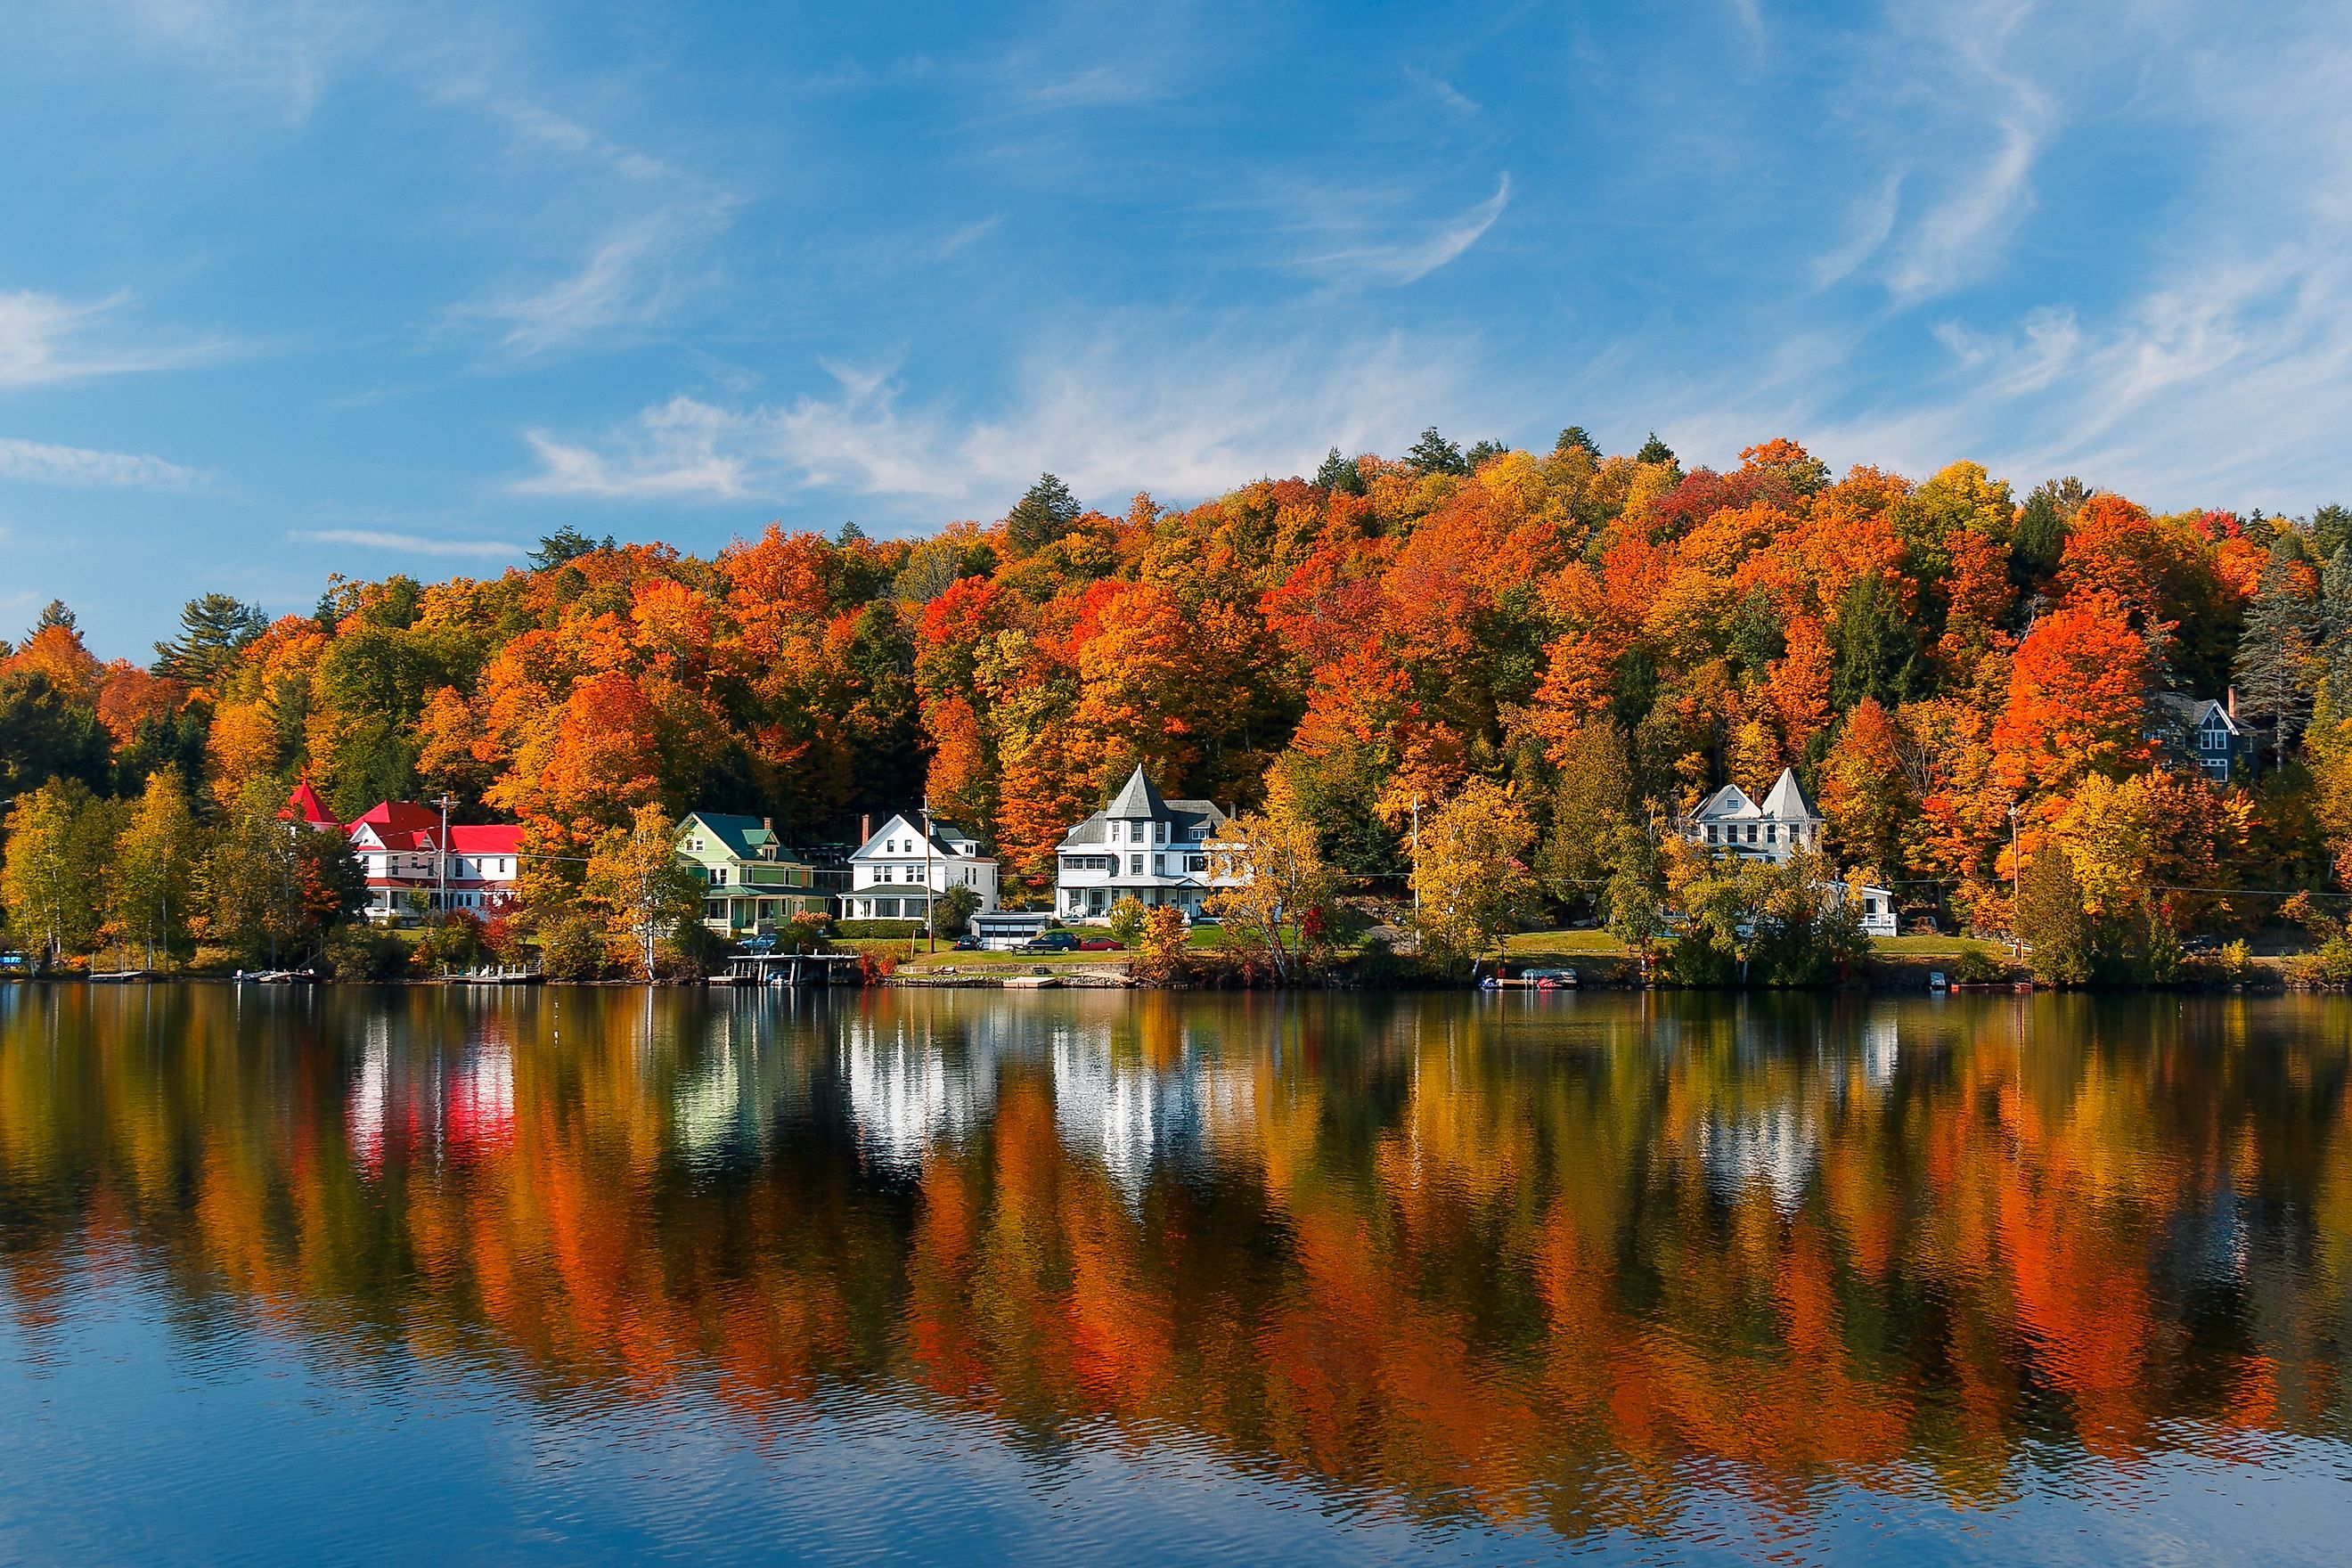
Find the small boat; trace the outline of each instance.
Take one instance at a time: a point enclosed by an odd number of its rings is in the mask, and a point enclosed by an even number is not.
[[[310,970],[268,970],[247,973],[240,971],[236,977],[239,981],[263,984],[290,984],[312,983],[317,977]]]
[[[1927,982],[1928,990],[1932,993],[1943,993],[1949,989],[1949,984],[1944,972],[1937,970],[1929,972]]]
[[[1576,970],[1564,968],[1538,968],[1524,971],[1517,976],[1490,975],[1479,983],[1484,990],[1518,989],[1539,990],[1577,989],[1580,983]]]

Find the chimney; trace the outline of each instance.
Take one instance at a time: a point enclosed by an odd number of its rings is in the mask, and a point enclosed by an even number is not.
[[[861,814],[860,844],[869,841],[872,836],[870,815]]]
[[[763,829],[772,835],[773,831],[772,816],[762,816],[761,821]]]
[[[2231,721],[2235,723],[2238,714],[2238,700],[2234,684],[2227,688],[2226,700],[2226,712]]]

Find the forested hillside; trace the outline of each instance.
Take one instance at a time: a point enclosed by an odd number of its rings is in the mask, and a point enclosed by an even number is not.
[[[1308,817],[1334,863],[1362,878],[1397,876],[1412,804],[1444,801],[1479,774],[1509,786],[1539,831],[1534,869],[1562,911],[1582,905],[1612,874],[1610,827],[1664,820],[1726,780],[1757,793],[1793,764],[1832,817],[1835,860],[1963,923],[2008,925],[2013,836],[2030,867],[2048,847],[2090,914],[2231,921],[2272,912],[2277,889],[2332,889],[2352,857],[2352,515],[2328,506],[2300,521],[2210,510],[2162,515],[2068,478],[2020,490],[1965,461],[1920,480],[1858,466],[1840,479],[1790,441],[1764,442],[1733,471],[1685,470],[1662,444],[1608,458],[1574,429],[1549,453],[1458,449],[1432,433],[1403,459],[1332,458],[1314,478],[1260,481],[1181,511],[1143,497],[1095,510],[1048,475],[1002,520],[899,542],[767,531],[706,559],[562,531],[523,569],[485,580],[330,582],[314,613],[269,623],[230,599],[203,599],[151,667],[94,659],[61,605],[0,658],[0,805],[57,774],[126,799],[175,764],[205,816],[306,774],[346,817],[381,799],[452,794],[461,818],[515,817],[540,850],[577,856],[643,803],[772,814],[801,843],[852,837],[857,818],[917,800],[994,837],[1014,895],[1048,886],[1057,838],[1140,761],[1168,790],[1248,807],[1275,794]],[[2247,747],[2226,787],[2207,784],[2166,744],[2164,692],[2224,700],[2233,686]]]

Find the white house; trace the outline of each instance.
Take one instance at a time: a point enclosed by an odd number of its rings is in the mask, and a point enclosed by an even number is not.
[[[1163,798],[1139,765],[1107,806],[1069,829],[1058,849],[1056,910],[1066,921],[1100,921],[1115,904],[1131,896],[1149,905],[1173,905],[1191,917],[1201,914],[1205,899],[1219,888],[1234,885],[1234,879],[1212,878],[1206,841],[1228,820],[1225,813],[1208,800]]]
[[[1682,823],[1686,840],[1712,850],[1781,865],[1801,847],[1819,851],[1826,820],[1806,794],[1791,770],[1784,769],[1759,805],[1736,784],[1723,785]],[[1835,881],[1824,888],[1824,902],[1848,901],[1858,905],[1865,935],[1892,937],[1897,933],[1897,916],[1893,890],[1870,885]]]
[[[1684,834],[1690,842],[1747,857],[1763,858],[1778,864],[1786,860],[1799,847],[1818,850],[1826,821],[1805,793],[1790,769],[1784,769],[1760,805],[1736,784],[1724,784],[1684,821]]]
[[[998,865],[975,837],[954,824],[933,818],[928,838],[918,824],[902,815],[893,816],[850,855],[851,888],[842,898],[845,919],[928,919],[929,898],[957,887],[970,888],[979,899],[976,913],[994,910],[998,899]]]
[[[520,873],[522,829],[515,825],[447,825],[444,842],[442,819],[433,809],[410,802],[383,802],[344,827],[354,855],[360,859],[367,885],[366,918],[380,924],[415,912],[419,903],[432,910],[461,910],[485,915],[512,903]],[[289,812],[301,812],[308,822],[316,812],[304,802],[305,784],[289,804]]]

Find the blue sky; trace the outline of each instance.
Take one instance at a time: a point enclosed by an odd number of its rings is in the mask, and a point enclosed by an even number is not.
[[[204,589],[307,610],[328,574],[494,573],[561,523],[705,552],[769,521],[888,533],[997,515],[1042,468],[1112,510],[1139,489],[1178,504],[1262,474],[1310,470],[1327,447],[1400,452],[1422,426],[1541,446],[1571,422],[1627,450],[1654,427],[1690,462],[1728,463],[1751,440],[1791,435],[1838,468],[1869,460],[1917,475],[1968,456],[2023,484],[2067,471],[2154,504],[2306,511],[2352,486],[2352,6],[2143,4],[1315,5],[910,6],[85,0],[8,7],[0,79],[0,627],[12,635],[52,595],[68,600],[100,653],[137,655]]]

